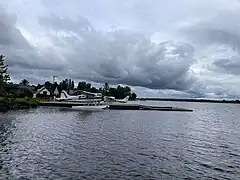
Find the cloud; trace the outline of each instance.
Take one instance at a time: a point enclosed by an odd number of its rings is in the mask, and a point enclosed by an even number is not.
[[[1,48],[5,47],[10,48],[20,48],[21,46],[28,47],[28,44],[24,37],[22,35],[20,31],[15,26],[15,25],[17,18],[16,16],[11,14],[12,15],[7,14],[3,8],[3,7],[0,6],[0,18],[1,16],[0,23],[0,36]]]
[[[14,79],[18,79],[27,77],[36,82],[44,80],[51,80],[52,74],[63,78],[68,77],[75,79],[83,79],[101,83],[108,82],[114,84],[124,84],[151,89],[160,96],[203,97],[236,97],[240,84],[237,80],[239,76],[239,59],[240,37],[238,24],[240,8],[238,1],[234,0],[225,1],[219,0],[214,0],[210,2],[206,0],[195,2],[189,0],[177,1],[139,1],[135,0],[123,1],[105,0],[100,2],[92,1],[56,1],[36,0],[35,2],[18,0],[13,2],[5,1],[0,13],[0,52],[7,56],[7,62],[10,67],[10,72]],[[139,88],[143,91],[147,90]]]
[[[228,73],[233,74],[239,75],[240,73],[240,56],[234,56],[234,57],[227,59],[219,59],[214,62],[214,65],[218,67],[218,68],[224,72]]]
[[[149,38],[140,33],[123,30],[118,30],[110,31],[106,33],[102,33],[94,29],[92,25],[86,19],[81,17],[75,21],[67,18],[62,18],[55,15],[48,17],[43,17],[39,19],[40,25],[44,28],[48,30],[46,35],[50,44],[54,44],[55,53],[64,58],[69,64],[59,64],[56,57],[50,57],[52,56],[48,49],[43,48],[40,52],[44,52],[42,57],[35,53],[35,57],[36,61],[31,61],[30,57],[25,57],[25,62],[21,56],[13,56],[10,65],[15,66],[19,66],[27,68],[46,69],[63,70],[67,71],[70,76],[76,79],[84,79],[99,82],[121,83],[136,86],[140,86],[157,89],[176,89],[181,90],[189,88],[195,79],[189,68],[194,62],[193,56],[194,48],[187,44],[176,44],[169,42],[165,42],[157,44],[151,42]],[[52,59],[49,61],[44,61],[44,59]],[[58,73],[56,75],[62,75]]]

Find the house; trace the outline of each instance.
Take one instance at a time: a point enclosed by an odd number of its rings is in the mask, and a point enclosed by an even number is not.
[[[27,85],[19,84],[4,84],[3,88],[3,92],[5,92],[9,94],[11,94],[17,97],[27,97],[32,98],[34,93],[35,93],[34,88],[36,87]]]
[[[51,97],[51,93],[52,94],[50,89],[49,89],[44,86],[43,86],[35,92],[34,97],[34,98],[37,97]]]
[[[35,93],[35,88],[36,87],[27,85],[19,84],[18,87],[17,96],[20,97],[27,97],[32,98],[34,93]]]

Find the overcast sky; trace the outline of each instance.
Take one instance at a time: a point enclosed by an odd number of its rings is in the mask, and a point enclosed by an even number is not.
[[[76,81],[83,80],[99,83],[108,82],[112,84],[126,84],[132,86],[140,97],[178,97],[239,98],[240,92],[240,2],[236,0],[123,0],[67,0],[0,0],[0,52],[6,56],[6,60],[12,80],[18,82],[24,78],[29,79],[31,83],[42,83],[47,80],[51,80],[53,75],[57,75],[59,79],[64,78],[71,78]]]

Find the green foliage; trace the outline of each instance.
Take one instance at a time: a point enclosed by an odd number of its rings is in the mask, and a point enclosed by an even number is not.
[[[8,83],[9,79],[10,81],[10,77],[8,73],[7,74],[8,69],[8,67],[7,69],[8,65],[5,65],[5,56],[1,55],[0,55],[0,84],[3,84]]]
[[[123,87],[119,85],[118,86],[117,88],[114,88],[107,86],[106,85],[105,83],[104,90],[105,88],[104,95],[109,96],[113,96],[118,99],[122,99],[126,97],[126,96],[130,96],[131,94],[131,88],[130,88],[127,86]],[[107,88],[107,91],[106,89]]]
[[[41,102],[40,101],[39,99],[25,98],[16,98],[14,101],[15,103],[22,104],[37,105]]]
[[[83,82],[79,82],[77,88],[79,90],[83,90],[87,89],[87,85],[86,82],[82,81]]]
[[[74,89],[74,81],[73,81],[70,79],[67,79],[63,80],[61,83],[60,81],[59,88],[62,90]]]
[[[69,89],[74,89],[75,85],[73,80],[71,83],[71,88]]]
[[[108,92],[110,87],[109,87],[108,83],[105,83],[104,87],[103,88],[103,89],[105,93]]]
[[[130,97],[130,100],[136,100],[137,96],[136,93],[132,93]]]
[[[8,96],[3,97],[5,98],[0,99],[0,111],[1,109],[10,110],[23,109],[31,107],[37,107],[40,101],[41,100],[29,98],[15,98]]]
[[[48,81],[46,81],[44,85],[47,89],[52,89],[52,83],[51,83]]]

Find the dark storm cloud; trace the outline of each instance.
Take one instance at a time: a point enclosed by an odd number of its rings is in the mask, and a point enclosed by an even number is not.
[[[40,18],[40,21],[42,26],[53,31],[61,30],[65,30],[66,36],[59,36],[53,33],[51,34],[53,42],[63,42],[65,48],[70,48],[72,52],[71,55],[65,57],[69,60],[69,65],[75,73],[74,78],[84,78],[98,82],[120,83],[157,89],[177,89],[179,90],[188,89],[194,81],[194,78],[188,68],[196,61],[193,59],[194,49],[191,45],[185,44],[175,44],[170,42],[166,42],[157,44],[153,43],[145,36],[141,34],[125,30],[116,30],[103,34],[95,30],[86,19],[82,18],[74,21],[69,19],[61,18],[55,15],[56,16]],[[75,43],[68,40],[70,39],[80,39]],[[74,34],[74,36],[68,36],[67,34]]]

